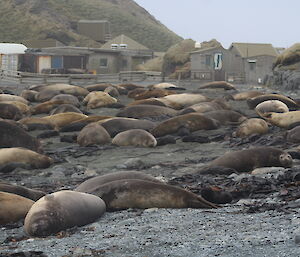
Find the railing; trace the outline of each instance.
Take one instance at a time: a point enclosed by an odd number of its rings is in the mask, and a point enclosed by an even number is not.
[[[127,81],[136,82],[143,81],[147,79],[157,81],[162,81],[161,72],[143,71],[126,71],[115,74],[52,74],[32,73],[16,71],[9,71],[0,69],[0,80],[4,81],[8,81],[15,82],[22,84],[51,84],[58,83],[79,84],[98,83],[102,83],[109,82],[107,83],[118,82],[122,82]]]

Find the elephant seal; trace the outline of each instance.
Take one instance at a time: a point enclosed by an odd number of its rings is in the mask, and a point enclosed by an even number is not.
[[[149,88],[163,89],[178,88],[175,84],[163,82],[164,83],[159,83],[154,85],[150,85]]]
[[[18,108],[21,113],[25,115],[30,114],[30,107],[27,105],[19,101],[4,101],[0,102],[0,104],[9,104],[13,105]],[[2,108],[1,106],[0,111]]]
[[[190,113],[188,114],[180,115],[169,119],[158,124],[155,128],[150,131],[153,136],[157,137],[161,137],[170,134],[176,133],[182,126],[186,126],[189,131],[191,132],[199,130],[208,130],[215,129],[219,127],[219,122],[215,120],[198,113]]]
[[[129,98],[133,98],[134,99],[141,94],[149,90],[146,89],[148,88],[137,88],[133,90],[131,90],[127,93],[127,97]]]
[[[232,95],[233,100],[238,101],[242,101],[259,96],[264,95],[265,93],[258,91],[248,91],[244,92],[240,92]]]
[[[125,89],[129,91],[132,90],[133,90],[137,88],[143,88],[143,86],[137,85],[130,83],[124,83],[120,84],[117,86]]]
[[[86,89],[82,87],[66,84],[51,84],[53,85],[49,85],[42,87],[42,91],[44,90],[55,91],[59,92],[61,94],[68,94],[76,96],[85,96],[90,92]]]
[[[0,225],[5,225],[5,224],[17,222],[25,218],[26,215],[34,203],[35,202],[27,198],[14,194],[0,191]]]
[[[106,88],[111,86],[114,87],[114,85],[109,83],[103,83],[99,84],[95,84],[84,86],[84,88],[91,92],[94,91],[104,91]]]
[[[162,98],[170,101],[180,105],[183,106],[180,108],[184,108],[201,102],[206,102],[211,100],[211,99],[201,94],[185,93],[181,93],[183,94],[174,94],[163,97]]]
[[[195,194],[181,188],[160,183],[136,179],[126,179],[124,180],[119,180],[110,182],[97,187],[90,193],[98,196],[103,199],[106,204],[108,211],[113,211],[131,208],[145,209],[148,208],[216,208],[216,205],[207,201],[201,197]]]
[[[152,122],[153,121],[134,119],[124,118],[114,118],[101,123],[101,127],[102,126],[105,128],[112,138],[116,136],[118,133],[131,129],[142,129],[148,131],[152,130],[156,125],[156,123]]]
[[[0,144],[1,148],[8,147],[23,147],[38,152],[42,153],[42,148],[40,142],[36,138],[32,136],[23,129],[20,127],[11,123],[4,121],[0,121]]]
[[[77,138],[77,143],[81,146],[87,146],[95,144],[100,145],[102,145],[107,144],[111,142],[111,138],[107,131],[99,124],[96,122],[89,124],[82,129],[79,134]]]
[[[112,143],[119,146],[130,146],[149,147],[154,147],[158,144],[154,136],[145,130],[139,129],[131,129],[118,134],[113,138]]]
[[[118,100],[113,97],[112,97],[107,93],[99,91],[92,91],[94,92],[90,92],[83,100],[83,104],[86,104],[88,109],[94,109],[96,108],[108,106],[108,105],[116,103],[117,101]]]
[[[55,96],[49,101],[60,101],[64,104],[70,104],[77,107],[80,107],[80,103],[78,99],[78,98],[73,95],[67,94],[60,94]]]
[[[266,113],[272,112],[281,113],[289,112],[289,110],[288,106],[284,103],[278,100],[268,100],[263,102],[262,102],[255,107],[255,111],[259,116],[264,117],[262,116]]]
[[[63,104],[59,106],[54,109],[53,108],[50,112],[50,116],[51,115],[62,113],[71,112],[80,113],[82,114],[81,110],[78,109],[78,108],[71,104]]]
[[[177,115],[177,111],[173,109],[167,107],[151,105],[133,105],[135,106],[130,106],[126,107],[122,110],[117,113],[116,116],[120,117],[137,118],[135,119],[144,118],[148,117],[147,118],[163,116],[169,116],[171,117]]]
[[[225,81],[212,81],[214,82],[210,82],[200,86],[199,89],[216,89],[233,90],[237,90],[232,84]]]
[[[300,126],[297,126],[292,129],[288,131],[287,130],[286,137],[287,141],[293,143],[300,143]]]
[[[36,100],[36,96],[38,93],[37,91],[31,90],[24,90],[22,91],[20,96],[27,100],[27,101],[31,102],[35,102]]]
[[[39,114],[48,113],[53,109],[65,103],[61,100],[49,100],[31,107],[30,109],[30,113],[33,114]]]
[[[58,130],[64,126],[65,126],[71,123],[88,117],[88,116],[81,113],[67,112],[65,113],[60,113],[48,116],[42,117],[42,119],[47,121],[57,130]]]
[[[58,90],[45,89],[41,91],[36,94],[35,99],[36,102],[45,102],[49,101],[54,97],[57,95],[61,94],[62,93]]]
[[[267,122],[262,119],[256,118],[250,118],[252,119],[248,119],[241,123],[234,133],[235,136],[243,138],[255,134],[264,134],[268,132],[268,126]]]
[[[208,165],[209,167],[214,166],[220,166],[234,169],[238,172],[248,172],[260,167],[291,167],[293,162],[291,155],[279,149],[270,147],[256,147],[251,149],[241,150],[226,153],[222,156],[212,161]]]
[[[106,88],[105,88],[104,92],[109,94],[110,96],[115,97],[119,97],[120,95],[119,91],[114,86],[110,86]]]
[[[292,99],[283,95],[277,94],[266,94],[252,98],[247,99],[247,103],[250,109],[254,109],[257,105],[265,101],[272,100],[278,100],[284,103],[290,108],[293,110],[295,110],[299,109],[299,105]]]
[[[46,168],[50,166],[53,162],[53,160],[49,157],[30,150],[23,148],[14,147],[10,148],[4,148],[0,149],[0,166],[3,165],[7,165],[11,163],[19,163],[31,165],[29,166],[34,169],[41,168]]]
[[[24,229],[27,234],[31,236],[43,237],[51,235],[63,230],[77,226],[82,226],[93,222],[100,218],[106,210],[105,202],[100,198],[94,195],[66,190],[64,191],[59,191],[45,196],[35,202],[25,217]]]
[[[22,115],[23,116],[20,110],[16,106],[12,104],[4,103],[0,102],[0,118],[5,119],[15,120],[19,120],[22,119]]]
[[[214,119],[220,122],[220,124],[224,125],[229,124],[239,124],[247,119],[246,117],[239,113],[235,111],[231,110],[219,110],[217,111],[212,111],[206,112],[202,115],[204,115],[209,118]]]
[[[0,102],[5,101],[19,101],[27,105],[30,103],[27,100],[22,97],[14,95],[6,94],[0,94]]]
[[[262,115],[265,120],[266,120],[273,125],[277,126],[281,128],[286,128],[286,129],[292,126],[293,124],[298,123],[300,122],[300,111],[289,111],[291,112],[281,113],[274,113],[276,112],[271,113],[267,113]]]
[[[10,184],[5,182],[1,182],[0,180],[0,191],[5,192],[11,193],[22,196],[29,199],[36,201],[45,195],[45,193],[41,191],[27,188],[22,186]]]
[[[157,89],[153,88],[155,89],[149,89],[136,95],[134,98],[135,100],[139,100],[151,98],[157,98],[164,97],[164,96],[176,94],[174,91],[170,91],[163,89]]]
[[[120,172],[115,172],[100,176],[97,176],[93,178],[91,178],[85,181],[78,185],[75,189],[75,191],[87,193],[90,193],[94,191],[97,187],[110,182],[118,180],[131,179],[136,179],[149,181],[157,183],[164,183],[150,175],[137,171],[122,171]]]

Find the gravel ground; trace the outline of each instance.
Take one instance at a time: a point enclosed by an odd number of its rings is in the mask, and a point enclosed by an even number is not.
[[[45,238],[29,238],[24,234],[22,224],[12,226],[0,227],[0,256],[127,256],[153,257],[158,256],[257,256],[300,256],[300,232],[299,228],[300,222],[299,208],[295,208],[289,212],[275,211],[277,210],[248,213],[245,206],[254,205],[258,202],[279,201],[276,197],[263,199],[246,199],[234,204],[225,205],[216,210],[174,209],[129,210],[118,212],[106,213],[96,222],[83,227],[71,229],[58,235]],[[56,159],[56,164],[46,170],[33,170],[29,171],[18,169],[9,174],[1,174],[1,179],[30,187],[43,189],[48,192],[65,188],[72,189],[75,185],[89,177],[122,170],[139,170],[152,175],[169,179],[194,172],[205,163],[227,151],[249,147],[251,143],[236,147],[232,146],[230,140],[218,141],[203,144],[195,143],[184,143],[178,139],[176,144],[157,147],[152,149],[108,146],[95,148],[91,147],[81,148],[73,144],[61,143],[58,137],[43,140],[45,152]],[[220,134],[227,134],[232,132],[232,128],[223,127],[218,130],[201,132],[201,135],[212,138]],[[231,102],[234,108],[238,109],[249,115],[254,114],[246,108],[245,103],[237,103]],[[117,110],[102,108],[101,115],[108,112],[113,115]],[[242,90],[250,90],[251,86],[237,86]],[[190,90],[194,90],[198,85],[188,85]],[[260,89],[266,91],[273,91],[269,89]],[[214,91],[214,95],[221,94]],[[300,205],[297,199],[295,203]]]

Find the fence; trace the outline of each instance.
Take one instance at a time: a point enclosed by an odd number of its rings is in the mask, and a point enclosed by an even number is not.
[[[31,73],[16,71],[9,71],[0,69],[0,80],[5,81],[13,82],[23,84],[52,84],[56,83],[79,84],[85,84],[102,83],[123,82],[127,81],[134,82],[138,82],[146,80],[162,81],[161,72],[141,71],[131,71],[121,72],[117,74],[51,74]]]

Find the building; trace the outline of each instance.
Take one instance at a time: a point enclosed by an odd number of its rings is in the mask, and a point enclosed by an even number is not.
[[[24,54],[27,48],[26,46],[22,44],[6,43],[0,43],[0,69],[7,70],[7,71],[12,70],[18,70],[18,63],[19,65],[18,58],[19,54]]]
[[[262,83],[265,76],[272,73],[272,66],[278,54],[271,44],[238,43],[232,43],[228,50],[221,46],[210,48],[201,49],[191,53],[191,78],[193,79],[206,81],[223,80],[239,83]]]

